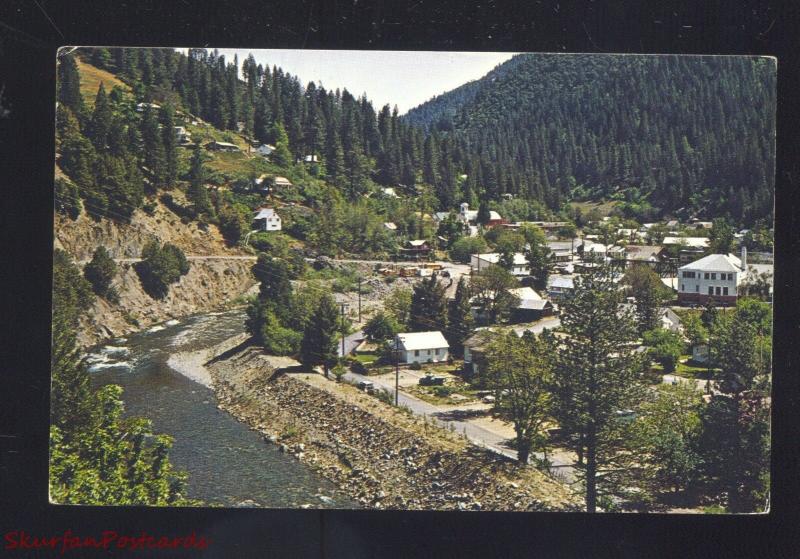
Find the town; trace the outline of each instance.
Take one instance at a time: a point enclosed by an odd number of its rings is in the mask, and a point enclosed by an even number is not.
[[[60,354],[175,326],[190,316],[226,309],[241,313],[236,335],[175,358],[184,374],[212,389],[217,406],[335,484],[359,506],[377,508],[679,512],[755,512],[769,509],[769,430],[773,273],[773,234],[766,174],[753,172],[751,187],[695,188],[677,183],[705,169],[697,163],[701,143],[670,131],[668,144],[647,147],[684,170],[633,178],[631,143],[608,149],[586,140],[598,152],[596,173],[577,155],[572,169],[554,142],[520,135],[554,165],[533,164],[530,154],[496,155],[502,140],[453,131],[459,119],[416,123],[423,111],[401,117],[387,105],[376,112],[366,98],[301,83],[278,68],[262,67],[250,55],[241,65],[197,48],[185,55],[166,49],[83,49],[60,60],[58,151],[55,186],[56,232],[54,327],[70,335],[53,337]],[[64,502],[84,502],[68,467],[68,457],[82,455],[95,436],[79,423],[80,394],[53,415],[53,494]],[[86,363],[54,361],[54,390],[67,391],[90,373],[117,366],[107,355],[127,351],[111,344]],[[158,504],[190,504],[181,475],[168,469],[151,481],[173,488],[159,493]],[[112,407],[123,405],[108,379],[98,387]],[[487,469],[495,473],[472,481],[460,472]],[[127,503],[143,499],[133,485],[125,485]],[[514,80],[498,66],[496,80]]]

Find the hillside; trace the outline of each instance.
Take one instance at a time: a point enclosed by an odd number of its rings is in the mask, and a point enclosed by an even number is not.
[[[499,193],[524,191],[554,206],[563,198],[594,200],[613,198],[628,202],[631,209],[643,215],[665,213],[710,215],[711,210],[741,223],[752,223],[758,219],[771,219],[774,181],[775,62],[766,58],[644,56],[558,55],[520,54],[479,80],[436,98],[410,111],[402,120],[412,124],[439,130],[481,157],[483,165],[495,175],[488,181],[484,172],[482,182],[494,182]]]

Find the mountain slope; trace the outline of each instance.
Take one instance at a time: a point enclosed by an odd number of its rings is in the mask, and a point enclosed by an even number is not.
[[[476,82],[472,82],[410,111],[404,118],[408,122],[450,134],[469,151],[477,154],[502,177],[495,178],[497,193],[512,192],[547,198],[550,189],[558,196],[592,199],[615,197],[628,202],[628,207],[648,210],[648,204],[655,207],[650,213],[680,212],[710,214],[712,202],[715,215],[728,214],[734,221],[747,222],[771,216],[774,178],[775,61],[763,58],[715,57],[571,55],[518,55]]]

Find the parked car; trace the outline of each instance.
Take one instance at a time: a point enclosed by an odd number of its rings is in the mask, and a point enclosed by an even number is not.
[[[369,381],[360,381],[357,385],[358,388],[367,392],[374,390],[374,383],[373,383]]]
[[[431,375],[427,375],[419,379],[419,385],[424,386],[439,386],[444,385],[445,378]]]

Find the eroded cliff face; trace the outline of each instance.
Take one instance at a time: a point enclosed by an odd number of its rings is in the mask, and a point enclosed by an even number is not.
[[[228,306],[248,293],[257,284],[250,271],[253,262],[242,260],[191,260],[189,273],[170,286],[168,295],[163,299],[154,299],[146,293],[132,264],[121,264],[115,283],[120,295],[119,304],[112,304],[99,297],[82,321],[78,339],[81,345],[88,346],[110,337],[118,337],[173,318],[177,318]]]
[[[134,213],[129,223],[106,219],[96,220],[90,217],[84,212],[74,221],[60,213],[56,213],[54,225],[54,244],[56,248],[62,248],[72,255],[75,260],[82,261],[90,259],[97,246],[104,246],[114,258],[139,258],[143,246],[150,240],[156,239],[163,243],[171,243],[182,249],[186,254],[199,255],[230,255],[243,254],[236,248],[228,247],[217,227],[211,224],[205,229],[201,229],[195,221],[184,225],[178,216],[158,201],[151,215],[140,209]],[[175,191],[172,195],[176,202],[182,205],[186,203],[182,193]]]
[[[212,310],[229,305],[247,293],[256,283],[250,271],[253,261],[237,259],[190,259],[190,272],[170,287],[168,295],[163,299],[154,299],[145,292],[132,263],[120,263],[114,283],[119,294],[119,304],[111,304],[99,296],[82,322],[78,340],[85,347],[110,337],[121,336],[166,320]],[[104,246],[115,259],[138,258],[145,243],[154,239],[180,247],[189,256],[237,256],[245,254],[236,248],[228,247],[216,226],[211,225],[206,229],[199,228],[196,223],[183,224],[179,217],[158,201],[151,216],[142,210],[136,210],[129,223],[122,223],[108,219],[94,220],[84,212],[75,221],[57,213],[54,220],[54,247],[66,250],[81,268],[98,246]],[[183,202],[180,193],[173,195],[179,203]]]

